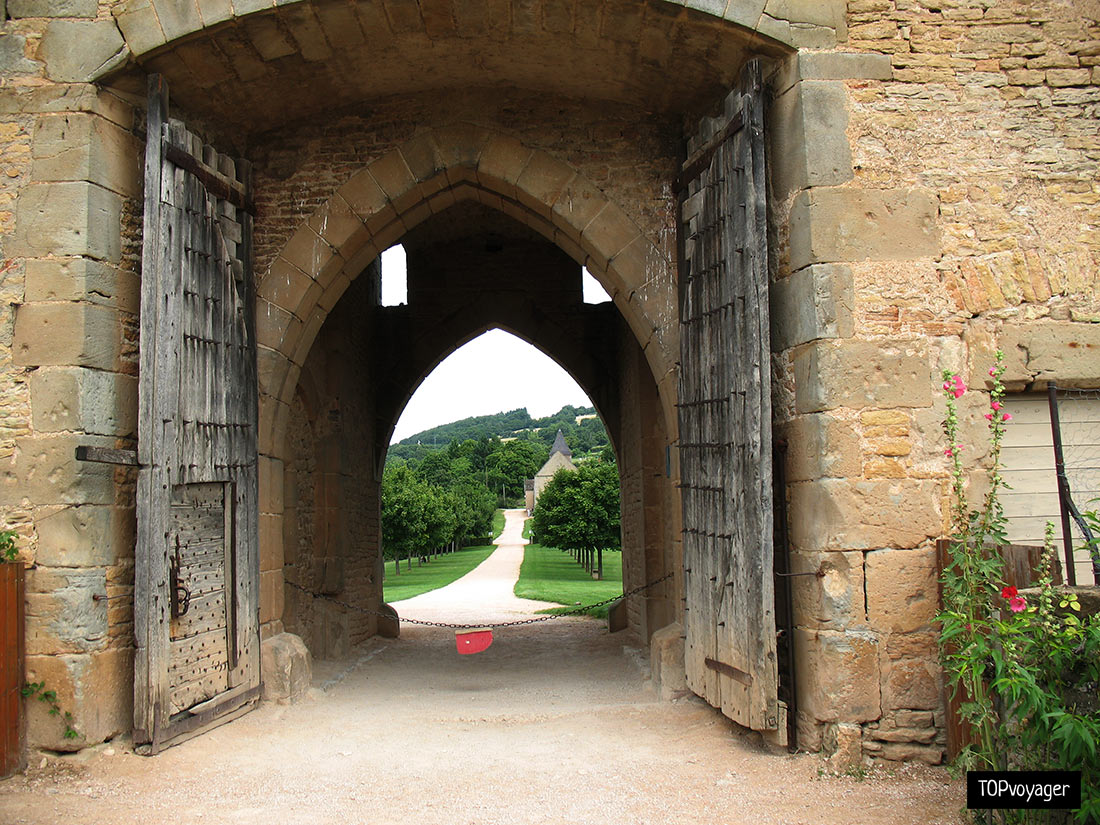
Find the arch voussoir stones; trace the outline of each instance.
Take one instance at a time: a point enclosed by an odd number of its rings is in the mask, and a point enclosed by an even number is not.
[[[455,124],[421,133],[376,159],[346,181],[292,235],[260,281],[257,313],[259,345],[281,354],[288,365],[276,364],[261,375],[261,390],[287,407],[292,399],[296,377],[324,320],[353,280],[383,251],[428,217],[464,200],[475,200],[512,217],[551,240],[600,279],[646,353],[656,378],[664,375],[675,365],[675,352],[654,344],[656,330],[645,316],[650,294],[663,288],[653,274],[669,264],[631,218],[571,165],[512,137],[472,124]]]

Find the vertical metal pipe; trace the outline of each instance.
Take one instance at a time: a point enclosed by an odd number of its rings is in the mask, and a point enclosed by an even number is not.
[[[1057,387],[1054,381],[1048,383],[1048,401],[1057,480],[1066,570],[1065,579],[1070,586],[1076,586],[1076,581],[1069,510],[1069,496],[1068,483],[1065,473],[1057,396]]]

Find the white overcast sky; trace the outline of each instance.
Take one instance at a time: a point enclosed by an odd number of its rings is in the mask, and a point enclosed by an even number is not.
[[[429,428],[468,417],[491,414],[525,407],[533,417],[545,416],[558,411],[564,405],[591,406],[589,398],[565,370],[538,349],[508,333],[498,329],[483,334],[450,355],[422,383],[401,415],[392,437],[393,443]],[[404,251],[397,245],[382,254],[382,301],[385,306],[405,303]],[[599,284],[585,270],[584,277],[585,301],[596,302],[608,299]]]

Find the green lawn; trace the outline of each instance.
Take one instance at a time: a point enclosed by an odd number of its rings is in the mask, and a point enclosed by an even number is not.
[[[550,602],[568,606],[587,605],[620,595],[622,591],[622,553],[618,551],[605,551],[603,556],[605,580],[595,581],[568,553],[536,544],[526,546],[519,579],[514,590],[517,597]],[[604,606],[586,612],[599,618],[606,618],[608,606]],[[563,608],[554,608],[543,612],[560,612]]]
[[[411,572],[403,566],[401,574],[395,575],[393,561],[388,561],[385,568],[384,599],[388,604],[413,597],[423,593],[443,587],[463,576],[487,558],[496,549],[495,545],[464,548],[454,553],[441,555],[421,566],[414,562]]]
[[[491,533],[493,540],[499,537],[503,531],[505,524],[505,513],[503,509],[497,509],[494,513],[492,519]]]

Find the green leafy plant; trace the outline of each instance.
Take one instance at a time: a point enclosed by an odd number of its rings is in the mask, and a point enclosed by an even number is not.
[[[14,562],[18,557],[18,551],[15,544],[16,531],[9,529],[0,531],[0,561],[7,562]]]
[[[58,703],[56,692],[46,688],[45,682],[26,682],[21,690],[23,697],[34,698],[48,706],[49,715],[59,717],[64,722],[65,728],[63,735],[65,739],[74,739],[79,738],[79,734],[73,725],[74,718],[71,712],[63,710]]]
[[[1100,621],[1095,617],[1081,619],[1076,595],[1053,587],[1051,571],[1054,559],[1053,526],[1048,524],[1040,576],[1034,592],[1023,593],[1005,583],[1000,546],[1007,543],[1005,514],[998,495],[1007,487],[1001,475],[1000,447],[1010,415],[1003,410],[1003,360],[999,352],[989,373],[991,380],[989,420],[990,457],[986,472],[987,491],[979,509],[969,508],[959,433],[958,401],[969,389],[958,375],[945,371],[942,384],[948,408],[943,427],[947,438],[946,456],[951,459],[953,536],[943,577],[944,609],[937,618],[941,624],[941,654],[946,678],[956,696],[961,695],[960,717],[971,726],[973,743],[963,750],[957,763],[964,769],[1009,770],[1082,770],[1082,806],[1074,814],[1080,823],[1100,821],[1100,712],[1097,708],[1097,689],[1100,684]],[[1039,822],[1044,813],[1036,811],[997,811],[1001,823]]]

